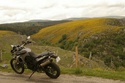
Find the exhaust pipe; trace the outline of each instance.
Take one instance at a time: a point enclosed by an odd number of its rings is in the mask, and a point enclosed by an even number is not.
[[[44,62],[39,65],[42,66],[42,67],[47,65],[52,62],[52,59],[49,59]]]

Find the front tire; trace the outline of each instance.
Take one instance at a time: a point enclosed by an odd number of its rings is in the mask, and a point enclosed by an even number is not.
[[[18,63],[14,57],[13,59],[11,59],[10,63],[13,70],[18,74],[22,74],[24,71],[24,64],[22,63]]]
[[[46,75],[50,77],[51,78],[55,79],[59,77],[60,75],[60,68],[59,68],[57,64],[56,66],[56,64],[52,62],[52,63],[49,64],[45,66],[45,71]]]

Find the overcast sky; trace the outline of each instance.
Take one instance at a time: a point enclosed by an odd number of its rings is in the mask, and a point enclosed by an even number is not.
[[[0,0],[0,24],[5,23],[17,22],[21,22],[35,19],[44,20],[49,20],[47,19],[54,20],[59,20],[69,18],[89,17],[94,17],[111,16],[125,16],[125,0]]]

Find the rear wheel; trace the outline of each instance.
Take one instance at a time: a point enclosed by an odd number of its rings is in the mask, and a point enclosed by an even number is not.
[[[18,74],[22,74],[24,71],[24,64],[22,63],[17,62],[15,58],[14,58],[12,59],[11,59],[10,63],[13,70]]]
[[[46,66],[45,67],[45,71],[46,75],[50,77],[51,78],[55,79],[59,77],[60,75],[60,69],[56,64],[52,62],[53,63],[51,63]]]

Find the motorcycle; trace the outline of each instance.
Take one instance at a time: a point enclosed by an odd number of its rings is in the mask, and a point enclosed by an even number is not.
[[[56,62],[59,62],[60,58],[60,57],[55,55],[55,53],[50,51],[44,52],[39,55],[37,55],[33,52],[32,52],[30,48],[26,48],[25,46],[30,43],[32,43],[32,41],[30,41],[30,36],[28,36],[26,40],[21,43],[23,44],[19,45],[11,45],[12,48],[11,53],[13,56],[14,57],[10,60],[10,64],[13,70],[18,74],[23,74],[25,69],[27,68],[33,71],[29,78],[31,78],[32,75],[36,72],[45,72],[46,75],[51,78],[55,79],[59,77],[60,75],[60,69],[58,65],[52,60],[55,59],[56,59]]]

